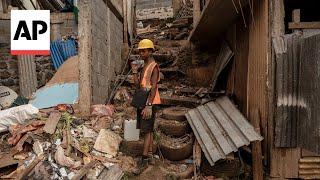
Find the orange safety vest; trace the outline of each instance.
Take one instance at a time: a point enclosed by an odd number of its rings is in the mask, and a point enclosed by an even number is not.
[[[151,89],[152,88],[151,83],[151,79],[152,73],[154,69],[154,68],[158,68],[159,71],[159,69],[158,64],[155,62],[151,62],[146,68],[143,74],[143,76],[140,82],[140,87],[143,88]],[[157,86],[156,91],[156,93],[153,101],[152,104],[161,104],[160,95]],[[158,73],[158,83],[160,80],[160,76]]]

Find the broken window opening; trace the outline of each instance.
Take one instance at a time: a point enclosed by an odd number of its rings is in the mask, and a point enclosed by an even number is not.
[[[300,9],[300,21],[303,22],[311,22],[320,21],[320,13],[318,9],[318,8],[320,5],[320,1],[314,0],[305,1],[293,0],[286,0],[284,1],[285,7],[285,16],[284,20],[285,24],[285,33],[288,34],[292,33],[294,31],[293,30],[288,28],[288,24],[289,22],[293,22],[292,15],[292,11],[295,9]]]

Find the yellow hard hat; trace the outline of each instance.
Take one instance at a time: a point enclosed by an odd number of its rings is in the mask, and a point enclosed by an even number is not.
[[[144,39],[140,41],[138,47],[139,51],[141,49],[153,49],[154,51],[154,45],[152,41],[148,39]]]

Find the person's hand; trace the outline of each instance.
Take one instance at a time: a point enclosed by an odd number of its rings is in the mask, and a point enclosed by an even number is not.
[[[133,62],[131,64],[132,73],[135,73],[133,74],[138,73],[138,71],[139,67],[137,63]]]
[[[143,119],[150,119],[152,115],[152,106],[146,106],[142,111],[142,113],[141,114]]]

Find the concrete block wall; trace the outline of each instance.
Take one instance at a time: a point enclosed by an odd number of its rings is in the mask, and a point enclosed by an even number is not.
[[[59,13],[61,16],[63,20],[63,23],[61,27],[61,34],[62,36],[67,35],[77,35],[78,33],[78,25],[77,25],[75,17],[73,13]]]
[[[97,104],[104,103],[110,92],[109,88],[111,81],[115,78],[116,74],[120,72],[121,66],[121,52],[123,40],[123,24],[113,13],[106,5],[103,0],[94,0],[93,6],[94,12],[92,15],[92,30],[93,34],[92,45],[92,49],[93,53],[91,77],[92,79],[92,103]]]
[[[79,104],[80,112],[84,115],[88,115],[90,112],[90,108],[92,104],[104,104],[110,92],[110,86],[112,81],[120,71],[122,65],[121,60],[121,52],[123,41],[123,23],[116,17],[103,0],[81,0],[79,6],[80,10],[79,19],[79,61],[80,75]]]
[[[76,21],[75,16],[72,12],[68,12],[64,13],[51,13],[51,23],[59,21],[63,23],[60,26],[60,32],[61,36],[70,35],[77,35],[78,33],[78,25]]]
[[[110,62],[108,48],[109,50],[109,26],[112,24],[108,22],[109,16],[109,10],[106,4],[103,0],[93,0],[93,4],[92,21],[92,35],[93,33],[92,41],[92,50],[91,71],[92,101],[94,104],[99,103],[104,103],[105,99],[107,96],[109,88],[108,87],[109,78],[110,78],[108,74],[111,74],[113,69],[109,66],[113,63]]]

